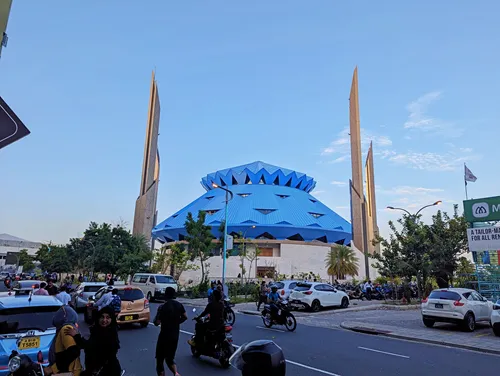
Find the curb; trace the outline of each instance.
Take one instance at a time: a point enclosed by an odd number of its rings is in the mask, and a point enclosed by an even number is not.
[[[412,337],[391,332],[387,332],[382,330],[378,330],[373,328],[363,327],[353,327],[344,322],[343,321],[340,325],[341,328],[351,331],[365,334],[378,335],[391,338],[407,340],[414,342],[427,343],[437,345],[463,349],[478,352],[500,355],[500,349],[498,350],[483,348],[450,342],[434,340],[429,339]]]

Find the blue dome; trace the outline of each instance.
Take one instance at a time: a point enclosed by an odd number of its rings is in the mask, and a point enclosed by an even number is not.
[[[311,241],[316,240],[327,243],[349,244],[352,238],[351,224],[310,194],[316,183],[314,179],[304,174],[270,165],[262,162],[255,162],[249,164],[211,173],[202,179],[201,184],[207,190],[205,194],[156,226],[152,231],[153,237],[163,242],[183,240],[186,233],[184,225],[188,213],[192,212],[195,217],[200,210],[207,212],[205,224],[211,226],[213,235],[218,238],[220,236],[219,227],[225,216],[225,190],[214,188],[213,184],[229,189],[233,194],[233,198],[228,205],[228,234],[244,233],[246,238],[262,238],[283,240]]]

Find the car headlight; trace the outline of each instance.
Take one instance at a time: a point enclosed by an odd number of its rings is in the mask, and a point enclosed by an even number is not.
[[[19,356],[15,356],[9,361],[8,366],[10,372],[13,373],[17,371],[20,367],[21,363],[21,359]]]

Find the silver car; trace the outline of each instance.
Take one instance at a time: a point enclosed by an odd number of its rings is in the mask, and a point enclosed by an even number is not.
[[[100,289],[107,284],[103,282],[82,282],[71,295],[72,299],[71,301],[76,310],[80,310],[85,308],[88,302],[89,297],[93,296]]]

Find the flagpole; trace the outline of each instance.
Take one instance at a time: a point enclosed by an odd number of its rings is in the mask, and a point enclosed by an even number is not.
[[[467,181],[466,178],[465,170],[466,172],[466,164],[464,161],[464,178],[465,190],[466,200],[468,200]]]

